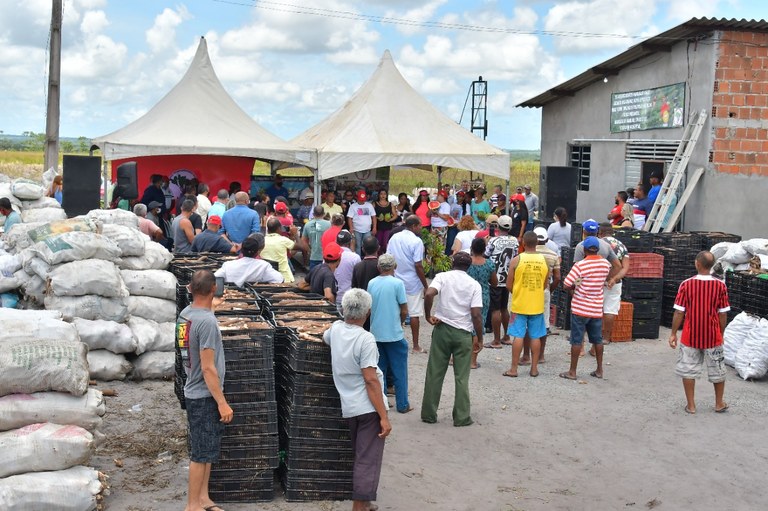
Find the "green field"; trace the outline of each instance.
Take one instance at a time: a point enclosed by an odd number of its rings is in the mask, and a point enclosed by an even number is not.
[[[5,174],[13,178],[22,177],[39,180],[44,170],[43,166],[44,154],[38,151],[0,151],[0,173]],[[526,184],[531,184],[534,192],[538,194],[539,184],[539,163],[537,159],[538,153],[530,151],[512,152],[512,159],[510,165],[510,184],[512,188]],[[437,172],[414,169],[413,171],[399,171],[391,173],[389,194],[396,194],[402,192],[411,193],[414,188],[428,187],[433,189],[437,183]],[[462,180],[470,178],[470,171],[456,169],[447,169],[442,174],[442,182],[448,184],[459,186]],[[476,180],[481,179],[489,191],[494,185],[499,184],[504,188],[505,184],[500,178],[484,176],[475,172],[471,176]],[[269,165],[261,162],[257,162],[254,168],[254,174],[263,175],[269,175]],[[306,175],[306,170],[288,169],[282,174],[289,175]]]

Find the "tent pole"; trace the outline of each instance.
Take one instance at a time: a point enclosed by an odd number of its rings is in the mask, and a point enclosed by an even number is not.
[[[437,183],[438,193],[442,188],[442,166],[438,166],[437,171]]]
[[[313,170],[314,190],[314,197],[313,206],[321,205],[322,201],[321,197],[322,187],[318,177],[319,171],[316,169]]]
[[[507,199],[505,208],[506,210],[506,214],[509,215],[510,209],[511,198],[510,193],[510,181],[506,179],[506,195]]]

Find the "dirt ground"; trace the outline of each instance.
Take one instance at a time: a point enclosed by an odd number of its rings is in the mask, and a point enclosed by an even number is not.
[[[765,507],[765,475],[768,471],[768,445],[764,434],[768,418],[768,381],[744,382],[729,368],[725,397],[731,408],[726,414],[713,413],[713,387],[702,378],[698,383],[697,415],[685,414],[681,382],[674,375],[675,352],[666,345],[667,329],[662,329],[661,340],[643,340],[606,346],[605,380],[589,377],[595,361],[588,356],[581,360],[578,382],[562,380],[556,375],[567,368],[567,332],[550,338],[539,378],[530,378],[524,371],[518,379],[501,377],[511,358],[510,348],[483,351],[479,357],[482,367],[471,372],[472,415],[476,424],[463,428],[453,428],[450,417],[453,398],[453,379],[450,372],[446,379],[437,425],[422,424],[419,415],[427,355],[410,355],[410,399],[415,411],[405,415],[391,413],[393,431],[386,446],[377,504],[384,510],[473,510],[670,509],[757,509]],[[184,509],[187,472],[184,414],[173,394],[173,382],[114,383],[99,383],[99,388],[116,388],[120,396],[107,398],[108,412],[103,428],[108,440],[98,449],[93,465],[110,476],[111,491],[105,502],[108,510],[167,511]],[[338,510],[351,508],[351,502],[286,503],[278,491],[274,503],[227,505],[226,510]],[[429,347],[430,325],[421,326],[424,347]],[[139,403],[142,411],[129,411]]]

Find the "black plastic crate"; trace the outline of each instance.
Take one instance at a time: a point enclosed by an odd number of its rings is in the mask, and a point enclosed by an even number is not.
[[[716,245],[717,243],[726,242],[737,243],[742,241],[742,237],[738,235],[720,232],[692,231],[691,234],[697,236],[700,242],[698,247],[702,250],[710,250],[712,246]]]
[[[652,252],[654,245],[654,239],[652,234],[647,232],[633,229],[614,229],[613,237],[622,242],[630,253],[643,253]]]
[[[247,485],[243,485],[241,481],[214,481],[212,476],[209,484],[209,493],[212,500],[223,503],[247,503],[268,502],[274,500],[275,493],[274,484],[274,475],[270,470],[269,474],[264,475],[263,480],[261,478],[253,481],[249,481]]]
[[[301,407],[279,406],[279,415],[281,422],[285,423],[288,436],[302,437],[303,435],[296,433],[307,429],[332,430],[349,431],[348,420],[341,417],[341,413],[339,409],[322,409],[319,407]],[[313,410],[318,410],[314,414]],[[303,409],[309,411],[300,411]]]
[[[243,445],[235,447],[222,445],[220,455],[220,461],[213,465],[217,472],[241,470],[264,471],[277,468],[279,463],[278,450],[278,439],[276,435],[265,437],[271,440],[265,445],[260,445],[260,437],[244,437],[238,436],[239,439],[246,439],[253,444],[251,446]]]
[[[574,222],[571,225],[571,231],[570,246],[574,247],[583,240],[583,227],[582,223]]]
[[[293,442],[289,442],[287,449],[283,453],[284,457],[283,461],[288,471],[295,470],[352,470],[354,464],[355,454],[351,447],[343,449],[315,448],[305,448],[300,446],[295,446]]]
[[[272,370],[274,363],[274,354],[272,349],[262,351],[230,350],[225,350],[225,366],[228,377],[236,372],[247,371],[257,371]]]
[[[225,382],[224,394],[227,400],[231,405],[238,404],[246,404],[250,405],[257,404],[263,404],[267,407],[276,401],[276,387],[274,379],[261,379],[257,380],[241,380],[238,382]]]
[[[663,247],[681,249],[692,249],[699,250],[701,243],[700,239],[698,236],[691,233],[683,232],[672,232],[668,233],[662,232],[653,235],[654,243],[654,247]]]
[[[573,265],[574,256],[575,252],[575,248],[567,247],[561,247],[561,263],[560,265],[561,277],[563,280],[567,276],[571,269]]]
[[[633,318],[640,319],[659,319],[662,312],[662,300],[658,299],[634,299],[629,300],[633,305]]]
[[[332,364],[330,347],[324,343],[303,339],[299,337],[294,337],[289,340],[287,348],[288,362],[293,371],[298,372],[326,374],[332,374]]]
[[[273,401],[269,407],[265,407],[265,403],[249,404],[232,404],[234,415],[232,420],[227,426],[228,434],[235,436],[249,436],[276,435],[278,432],[278,421],[276,405]]]
[[[651,339],[659,339],[660,319],[634,319],[632,327],[632,334],[634,339],[642,338]]]
[[[655,278],[637,278],[625,277],[622,281],[622,299],[626,301],[652,299],[660,299],[662,295],[664,280]]]

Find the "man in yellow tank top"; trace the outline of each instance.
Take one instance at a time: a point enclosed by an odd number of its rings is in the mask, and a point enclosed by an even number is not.
[[[538,241],[536,234],[529,231],[523,235],[524,251],[513,259],[510,264],[506,285],[511,294],[511,311],[515,316],[514,322],[510,324],[508,334],[513,337],[512,360],[511,368],[503,374],[509,377],[518,377],[517,372],[525,336],[527,332],[531,341],[531,361],[530,376],[534,377],[538,376],[538,364],[541,347],[540,338],[546,335],[546,327],[544,319],[544,305],[545,299],[544,290],[548,284],[548,277],[549,271],[547,263],[543,255],[537,253],[536,249]]]

